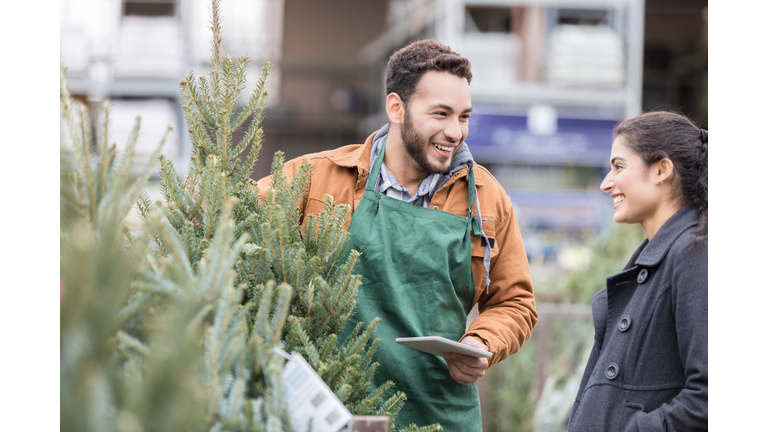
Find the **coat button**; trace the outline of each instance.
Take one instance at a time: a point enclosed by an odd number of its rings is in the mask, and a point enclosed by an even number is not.
[[[475,246],[474,244],[471,244],[471,250],[474,250]]]
[[[623,315],[625,316],[622,316],[618,324],[618,329],[623,332],[628,330],[631,324],[631,318],[627,315]]]
[[[641,284],[645,282],[648,276],[648,270],[644,268],[639,272],[639,273],[637,277],[637,282]]]
[[[619,366],[615,363],[611,362],[608,366],[605,372],[605,376],[610,380],[611,380],[615,379],[618,375],[619,371]]]
[[[440,208],[436,205],[434,205],[433,204],[432,209],[437,210]]]

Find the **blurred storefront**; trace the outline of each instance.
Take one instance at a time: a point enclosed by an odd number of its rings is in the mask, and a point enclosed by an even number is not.
[[[644,2],[635,0],[517,0],[499,1],[453,0],[439,3],[441,19],[435,23],[435,34],[471,60],[474,74],[472,85],[474,110],[468,142],[477,161],[487,167],[506,189],[514,205],[529,256],[539,275],[545,273],[544,268],[559,269],[569,256],[609,221],[613,205],[598,188],[607,169],[614,126],[623,119],[641,113]]]
[[[265,120],[265,141],[254,177],[267,175],[273,152],[282,149],[287,158],[361,141],[387,121],[383,111],[385,66],[390,53],[410,41],[431,36],[471,59],[474,77],[471,87],[474,107],[468,143],[478,162],[488,167],[512,197],[530,254],[554,260],[560,244],[577,242],[610,222],[611,202],[598,189],[607,167],[613,125],[644,110],[677,108],[707,126],[706,0],[354,0],[223,0],[225,50],[234,55],[248,54],[253,61],[249,74],[252,85],[264,60],[275,64],[269,79],[270,102]],[[204,74],[209,60],[209,2],[204,0],[61,0],[61,49],[73,94],[95,105],[108,98],[113,102],[113,141],[123,143],[136,115],[144,117],[139,151],[152,149],[170,121],[176,127],[164,151],[183,172],[190,147],[179,104],[178,83],[188,71]]]

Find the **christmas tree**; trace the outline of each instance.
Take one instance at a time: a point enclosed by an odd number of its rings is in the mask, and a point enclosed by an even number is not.
[[[145,222],[140,233],[133,235],[122,224],[134,200],[147,201],[142,189],[152,168],[149,164],[138,178],[130,176],[139,124],[138,118],[125,154],[120,155],[108,143],[108,105],[104,106],[97,139],[91,139],[88,109],[74,105],[62,71],[61,90],[62,114],[62,139],[72,151],[62,150],[60,188],[61,268],[62,290],[60,375],[61,431],[265,430],[270,431],[292,430],[282,399],[279,377],[282,361],[269,353],[281,338],[292,291],[290,286],[268,283],[263,287],[259,305],[242,302],[243,290],[234,283],[236,275],[232,268],[247,239],[231,242],[234,231],[230,205],[225,205],[208,251],[193,270],[177,236],[164,220],[165,208],[144,212]],[[248,337],[245,317],[254,315],[252,331],[262,337]],[[166,254],[152,249],[157,241],[166,245]]]
[[[279,379],[282,361],[272,348],[300,352],[350,411],[357,415],[386,415],[393,419],[406,399],[402,392],[393,392],[391,381],[375,389],[369,383],[378,365],[371,360],[379,342],[370,340],[378,321],[357,324],[350,338],[338,340],[354,310],[360,278],[352,273],[359,252],[346,253],[348,235],[343,226],[351,209],[334,205],[330,195],[321,214],[300,216],[299,207],[311,174],[311,166],[306,162],[290,183],[282,173],[283,156],[278,152],[272,165],[273,185],[263,198],[250,176],[264,136],[261,127],[268,96],[264,89],[270,66],[266,63],[253,93],[244,107],[238,107],[249,59],[223,56],[219,1],[212,1],[212,69],[206,78],[190,74],[181,81],[182,107],[193,146],[188,175],[183,180],[169,159],[159,156],[161,189],[166,203],[152,203],[142,188],[152,164],[136,179],[130,176],[139,119],[124,154],[119,156],[109,143],[108,107],[105,103],[96,139],[92,141],[86,108],[74,106],[62,72],[62,139],[70,143],[72,154],[62,153],[61,210],[61,265],[64,290],[62,309],[62,430],[292,430]],[[121,223],[135,201],[144,223],[139,233],[128,232]],[[233,142],[233,133],[242,127],[246,130],[240,142]],[[407,431],[438,430],[437,425],[420,428],[412,424]]]

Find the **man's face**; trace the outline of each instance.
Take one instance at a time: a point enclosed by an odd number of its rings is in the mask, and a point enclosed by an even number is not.
[[[468,123],[471,111],[471,96],[467,80],[446,72],[428,71],[422,77],[415,91],[408,102],[403,123],[400,129],[401,138],[408,153],[411,157],[417,170],[428,173],[445,173],[449,170],[453,156],[468,134]]]

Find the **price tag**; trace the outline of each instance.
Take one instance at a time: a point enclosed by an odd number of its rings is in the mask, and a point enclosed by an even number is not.
[[[308,432],[311,420],[311,432],[337,432],[351,422],[352,415],[304,358],[299,354],[294,352],[290,355],[275,347],[275,351],[289,360],[286,364],[281,375],[285,399],[293,427],[298,432]]]

